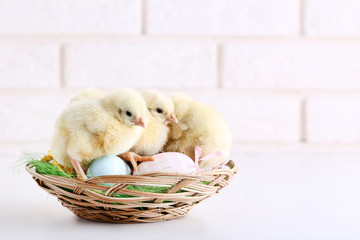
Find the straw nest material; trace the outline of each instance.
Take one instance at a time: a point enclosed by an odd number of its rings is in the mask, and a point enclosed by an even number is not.
[[[225,168],[207,171],[196,174],[181,174],[154,172],[141,175],[123,175],[103,176],[89,179],[84,181],[58,176],[40,174],[36,172],[34,168],[27,164],[26,169],[41,188],[45,190],[52,195],[56,196],[63,206],[67,208],[77,216],[86,219],[100,222],[123,223],[155,222],[179,218],[184,216],[197,204],[203,200],[217,193],[227,185],[237,171],[234,161],[230,161]],[[162,187],[166,190],[161,193],[148,191],[143,191],[144,186]],[[112,183],[111,186],[104,185],[104,183]],[[141,190],[139,192],[136,187]]]

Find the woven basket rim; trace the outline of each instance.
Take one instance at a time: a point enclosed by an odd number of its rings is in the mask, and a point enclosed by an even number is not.
[[[229,168],[224,168],[212,170],[209,170],[194,174],[167,173],[165,172],[150,172],[137,175],[105,175],[92,178],[85,180],[75,179],[54,175],[49,175],[37,173],[34,166],[32,166],[28,163],[25,167],[27,172],[34,177],[44,180],[48,180],[52,181],[56,180],[61,181],[70,181],[74,182],[75,181],[80,184],[90,185],[99,186],[96,182],[101,183],[109,181],[114,181],[118,182],[136,180],[137,183],[140,180],[144,180],[144,185],[152,185],[146,183],[146,180],[150,180],[156,177],[173,177],[187,179],[197,179],[201,180],[205,175],[210,175],[227,174],[225,173],[234,174],[238,172],[238,168],[233,160],[231,160],[225,165]],[[86,187],[92,187],[88,186]]]

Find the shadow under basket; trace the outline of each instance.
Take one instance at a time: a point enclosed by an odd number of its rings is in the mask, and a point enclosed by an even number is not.
[[[181,174],[156,172],[139,175],[111,175],[92,178],[85,181],[51,175],[38,174],[33,167],[26,165],[26,169],[41,188],[45,190],[52,195],[56,196],[63,206],[67,208],[80,218],[101,222],[121,223],[157,222],[179,218],[184,216],[197,204],[203,200],[217,193],[226,186],[238,170],[233,161],[229,161],[225,168],[207,171],[196,174]],[[163,193],[135,190],[139,188],[141,189],[148,186],[155,186],[164,189]]]

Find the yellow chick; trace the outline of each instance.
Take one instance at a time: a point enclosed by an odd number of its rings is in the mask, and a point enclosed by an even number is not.
[[[51,152],[55,159],[62,164],[70,166],[72,164],[79,178],[87,179],[82,167],[86,168],[93,159],[108,155],[117,155],[128,151],[140,138],[145,127],[144,116],[147,110],[145,101],[139,93],[133,90],[127,89],[119,89],[103,96],[99,98],[86,97],[71,102],[60,115],[57,120],[51,146]]]
[[[132,147],[131,151],[136,153],[140,155],[150,156],[158,153],[161,151],[167,140],[169,131],[168,123],[171,122],[177,123],[177,119],[174,113],[174,105],[172,101],[169,97],[162,93],[158,91],[152,90],[142,90],[141,94],[145,100],[148,110],[146,116],[146,122],[147,127],[144,131],[139,141]]]
[[[174,103],[175,109],[175,114],[178,120],[178,124],[170,123],[170,131],[168,141],[164,147],[164,151],[169,152],[180,152],[185,154],[195,160],[194,151],[195,147],[198,146],[202,148],[203,152],[201,157],[219,151],[231,151],[232,135],[229,126],[223,117],[214,109],[208,105],[194,100],[188,95],[180,93],[177,93],[170,96]],[[228,156],[219,156],[209,160],[200,162],[200,167],[204,169],[208,169],[219,166],[227,160]]]

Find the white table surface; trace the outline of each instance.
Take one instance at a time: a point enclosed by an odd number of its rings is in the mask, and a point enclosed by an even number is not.
[[[135,224],[114,224],[98,223],[80,219],[66,209],[54,198],[41,189],[37,185],[26,172],[14,173],[10,165],[19,156],[13,153],[19,149],[4,148],[1,152],[0,161],[6,165],[0,170],[0,179],[2,183],[0,226],[0,239],[7,239],[99,239],[243,239],[274,239],[278,240],[307,239],[360,239],[360,153],[356,151],[345,151],[325,153],[294,151],[279,152],[275,151],[235,155],[240,170],[228,187],[224,189],[217,195],[195,206],[185,218],[157,223]]]

